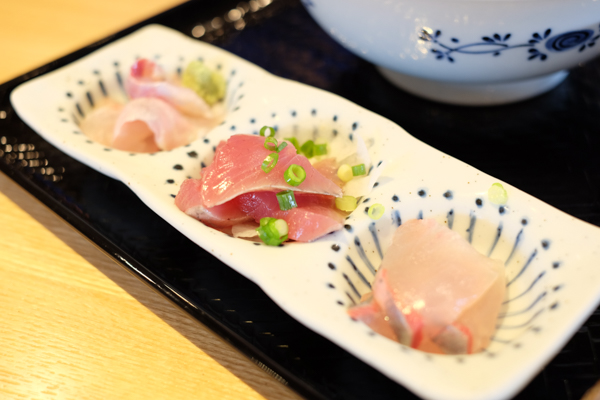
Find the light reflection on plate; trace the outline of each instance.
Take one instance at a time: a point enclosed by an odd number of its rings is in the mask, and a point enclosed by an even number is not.
[[[600,301],[600,229],[569,216],[503,182],[510,195],[507,206],[493,205],[487,198],[487,190],[497,180],[414,139],[396,124],[327,92],[276,77],[231,54],[161,26],[150,25],[67,66],[23,84],[12,93],[11,100],[18,115],[39,134],[67,154],[109,176],[125,183],[154,211],[190,239],[263,288],[287,313],[422,397],[446,399],[503,399],[515,394],[558,352]],[[219,141],[234,133],[256,133],[264,125],[278,127],[278,138],[292,135],[328,137],[343,136],[352,141],[355,134],[365,139],[374,167],[383,169],[375,187],[361,202],[342,230],[312,243],[269,247],[234,238],[211,229],[177,210],[172,199],[185,178],[198,176],[202,161],[210,157]],[[491,346],[483,353],[467,356],[445,356],[424,354],[374,334],[365,326],[350,319],[344,310],[369,290],[369,284],[389,244],[392,231],[402,222],[414,218],[435,218],[462,234],[481,252],[506,262],[507,294]],[[185,147],[153,154],[135,154],[107,148],[84,137],[77,124],[100,98],[123,95],[121,80],[136,56],[156,59],[172,73],[194,58],[201,58],[211,67],[220,69],[228,81],[226,121],[205,136]],[[375,222],[368,218],[365,208],[377,202],[386,206],[385,216]]]

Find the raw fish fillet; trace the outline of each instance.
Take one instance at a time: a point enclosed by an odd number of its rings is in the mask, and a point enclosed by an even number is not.
[[[191,89],[173,83],[166,80],[165,75],[161,68],[152,61],[145,59],[139,59],[131,68],[131,72],[125,82],[125,88],[128,95],[131,99],[152,97],[161,99],[176,108],[181,112],[194,117],[214,118],[214,116],[210,106]]]
[[[212,109],[193,91],[166,80],[164,71],[155,63],[146,59],[139,59],[131,66],[131,73],[124,84],[131,101],[124,104],[113,101],[108,101],[95,107],[81,123],[81,131],[95,141],[107,146],[122,150],[136,152],[156,152],[162,150],[170,150],[190,143],[207,132],[219,123],[224,112],[221,104]]]
[[[252,217],[258,223],[261,218],[268,217],[283,219],[287,222],[289,230],[288,237],[293,240],[303,242],[310,242],[324,235],[342,229],[346,214],[336,211],[333,197],[324,195],[296,192],[295,196],[298,207],[284,211],[280,210],[279,204],[275,192],[264,191],[242,194],[233,200],[243,212]]]
[[[213,163],[203,170],[204,181],[202,189],[204,205],[210,207],[222,204],[242,194],[251,192],[292,190],[299,192],[322,194],[338,197],[342,196],[341,188],[318,172],[310,163],[305,156],[296,154],[294,146],[290,143],[280,152],[277,164],[269,173],[265,173],[261,167],[263,160],[273,152],[264,148],[265,137],[239,134],[231,136],[224,144],[218,146]],[[304,168],[306,175],[305,181],[298,186],[290,186],[284,179],[284,173],[291,164],[297,164]]]
[[[184,116],[169,104],[157,98],[140,98],[129,101],[124,107],[115,123],[111,146],[121,150],[141,152],[153,152],[161,150],[170,150],[187,144],[196,139],[201,128],[192,120]]]
[[[240,225],[252,221],[258,223],[262,217],[270,217],[287,220],[289,229],[288,238],[294,240],[304,242],[309,242],[331,232],[341,229],[343,225],[345,214],[334,210],[334,197],[314,194],[296,193],[296,200],[299,207],[286,211],[280,210],[275,192],[256,192],[243,194],[225,203],[207,209],[202,200],[201,191],[202,179],[187,179],[182,185],[175,199],[176,206],[188,215],[201,221],[207,225],[217,229],[221,229]]]
[[[426,220],[410,220],[399,227],[394,235],[392,244],[386,253],[372,286],[372,293],[367,300],[348,310],[349,315],[365,323],[378,333],[404,344],[428,352],[446,354],[468,354],[478,352],[487,347],[494,333],[498,315],[505,293],[504,265],[499,261],[480,255],[461,235],[430,219]]]
[[[123,104],[115,101],[108,101],[97,105],[81,122],[80,127],[81,131],[94,141],[109,147],[112,147],[112,140],[114,133],[114,126],[124,106]]]
[[[235,201],[230,201],[220,205],[209,208],[206,208],[203,203],[201,192],[202,179],[188,179],[183,182],[175,199],[176,206],[190,216],[201,221],[207,225],[216,228],[225,228],[248,221],[253,221],[252,217],[241,211],[238,205]]]

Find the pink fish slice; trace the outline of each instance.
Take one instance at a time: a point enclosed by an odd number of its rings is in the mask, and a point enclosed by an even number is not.
[[[505,294],[504,266],[500,261],[491,259],[480,254],[460,235],[433,220],[410,220],[399,227],[376,275],[373,287],[373,301],[378,303],[379,315],[361,315],[360,319],[385,336],[389,336],[389,330],[381,330],[382,319],[389,324],[398,341],[427,352],[449,354],[460,354],[477,352],[487,347],[495,330],[497,317]],[[349,315],[357,315],[354,310],[350,308]]]
[[[198,125],[175,110],[171,105],[157,98],[140,98],[129,101],[124,107],[115,123],[114,132],[112,140],[112,147],[122,150],[140,152],[155,152],[161,150],[170,150],[187,144],[196,139],[198,135]]]
[[[231,136],[225,143],[217,148],[214,162],[204,170],[205,178],[202,189],[205,206],[210,207],[224,203],[242,194],[251,192],[292,190],[296,192],[323,194],[338,197],[342,196],[341,188],[325,177],[313,167],[305,156],[297,154],[294,146],[290,143],[278,153],[278,160],[276,166],[267,174],[261,167],[265,158],[274,152],[264,147],[265,138],[260,136],[239,134]],[[301,166],[306,172],[306,179],[299,186],[292,186],[285,181],[284,174],[288,167],[293,164]]]
[[[275,192],[258,192],[246,193],[237,197],[234,201],[238,204],[239,208],[250,216],[257,222],[264,217],[283,219],[287,222],[289,230],[288,237],[293,240],[303,242],[310,242],[329,233],[342,229],[346,214],[336,211],[334,204],[334,197],[307,193],[296,193],[296,200],[298,207],[285,211],[281,210]]]
[[[166,80],[165,75],[161,68],[152,61],[145,59],[140,59],[135,62],[131,68],[131,72],[125,82],[125,88],[128,95],[131,99],[142,98],[158,98],[170,104],[181,112],[193,117],[198,117],[210,119],[214,117],[213,113],[209,105],[190,88],[180,86]]]
[[[188,215],[203,222],[205,224],[215,228],[224,228],[250,221],[254,219],[242,211],[234,201],[230,201],[214,207],[206,208],[203,203],[201,193],[202,179],[188,179],[183,182],[175,199],[175,203],[177,207]]]

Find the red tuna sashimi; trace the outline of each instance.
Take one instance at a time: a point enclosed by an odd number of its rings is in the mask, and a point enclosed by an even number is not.
[[[249,216],[241,210],[235,201],[230,201],[214,207],[206,208],[203,203],[201,192],[202,179],[188,179],[183,182],[175,199],[175,203],[177,207],[188,215],[199,220],[208,225],[215,228],[225,228],[248,221],[254,220]]]
[[[272,152],[264,147],[265,138],[260,136],[239,134],[231,136],[226,142],[217,149],[213,163],[204,170],[205,178],[203,186],[204,204],[208,207],[222,204],[244,193],[263,191],[273,191],[292,190],[302,192],[331,195],[331,196],[342,197],[342,189],[330,180],[326,178],[313,167],[305,156],[296,154],[294,146],[290,143],[278,153],[278,161],[276,165],[269,173],[265,173],[261,167],[264,160]],[[296,164],[304,168],[307,178],[298,186],[290,186],[284,179],[284,173],[291,164]]]
[[[240,195],[234,200],[242,211],[259,222],[261,218],[268,217],[283,219],[287,222],[289,229],[288,237],[293,240],[304,242],[310,242],[328,233],[339,230],[343,227],[345,215],[334,209],[334,198],[330,196],[304,193],[296,193],[296,202],[299,207],[284,211],[280,210],[279,204],[275,192],[254,192]]]
[[[479,352],[487,346],[495,330],[496,322],[505,291],[504,267],[500,261],[491,259],[480,254],[461,236],[433,220],[411,220],[399,227],[394,236],[392,244],[385,254],[381,267],[375,278],[371,302],[376,302],[377,306],[367,303],[348,310],[350,315],[365,322],[375,330],[388,337],[391,330],[400,342],[428,352],[453,354]],[[380,328],[386,324],[390,327],[385,329]]]
[[[213,118],[213,113],[209,105],[190,88],[179,86],[166,80],[164,72],[152,61],[145,59],[139,59],[131,68],[131,72],[125,83],[125,88],[128,95],[131,99],[142,98],[158,98],[170,104],[183,113],[196,117]]]

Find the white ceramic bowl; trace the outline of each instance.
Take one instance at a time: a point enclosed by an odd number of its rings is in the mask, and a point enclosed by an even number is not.
[[[568,70],[600,54],[600,44],[595,46],[600,34],[600,1],[595,0],[318,0],[303,0],[304,6],[327,33],[352,52],[373,63],[388,80],[407,91],[433,100],[463,105],[487,105],[507,103],[524,99],[540,94],[558,85],[568,74]]]

